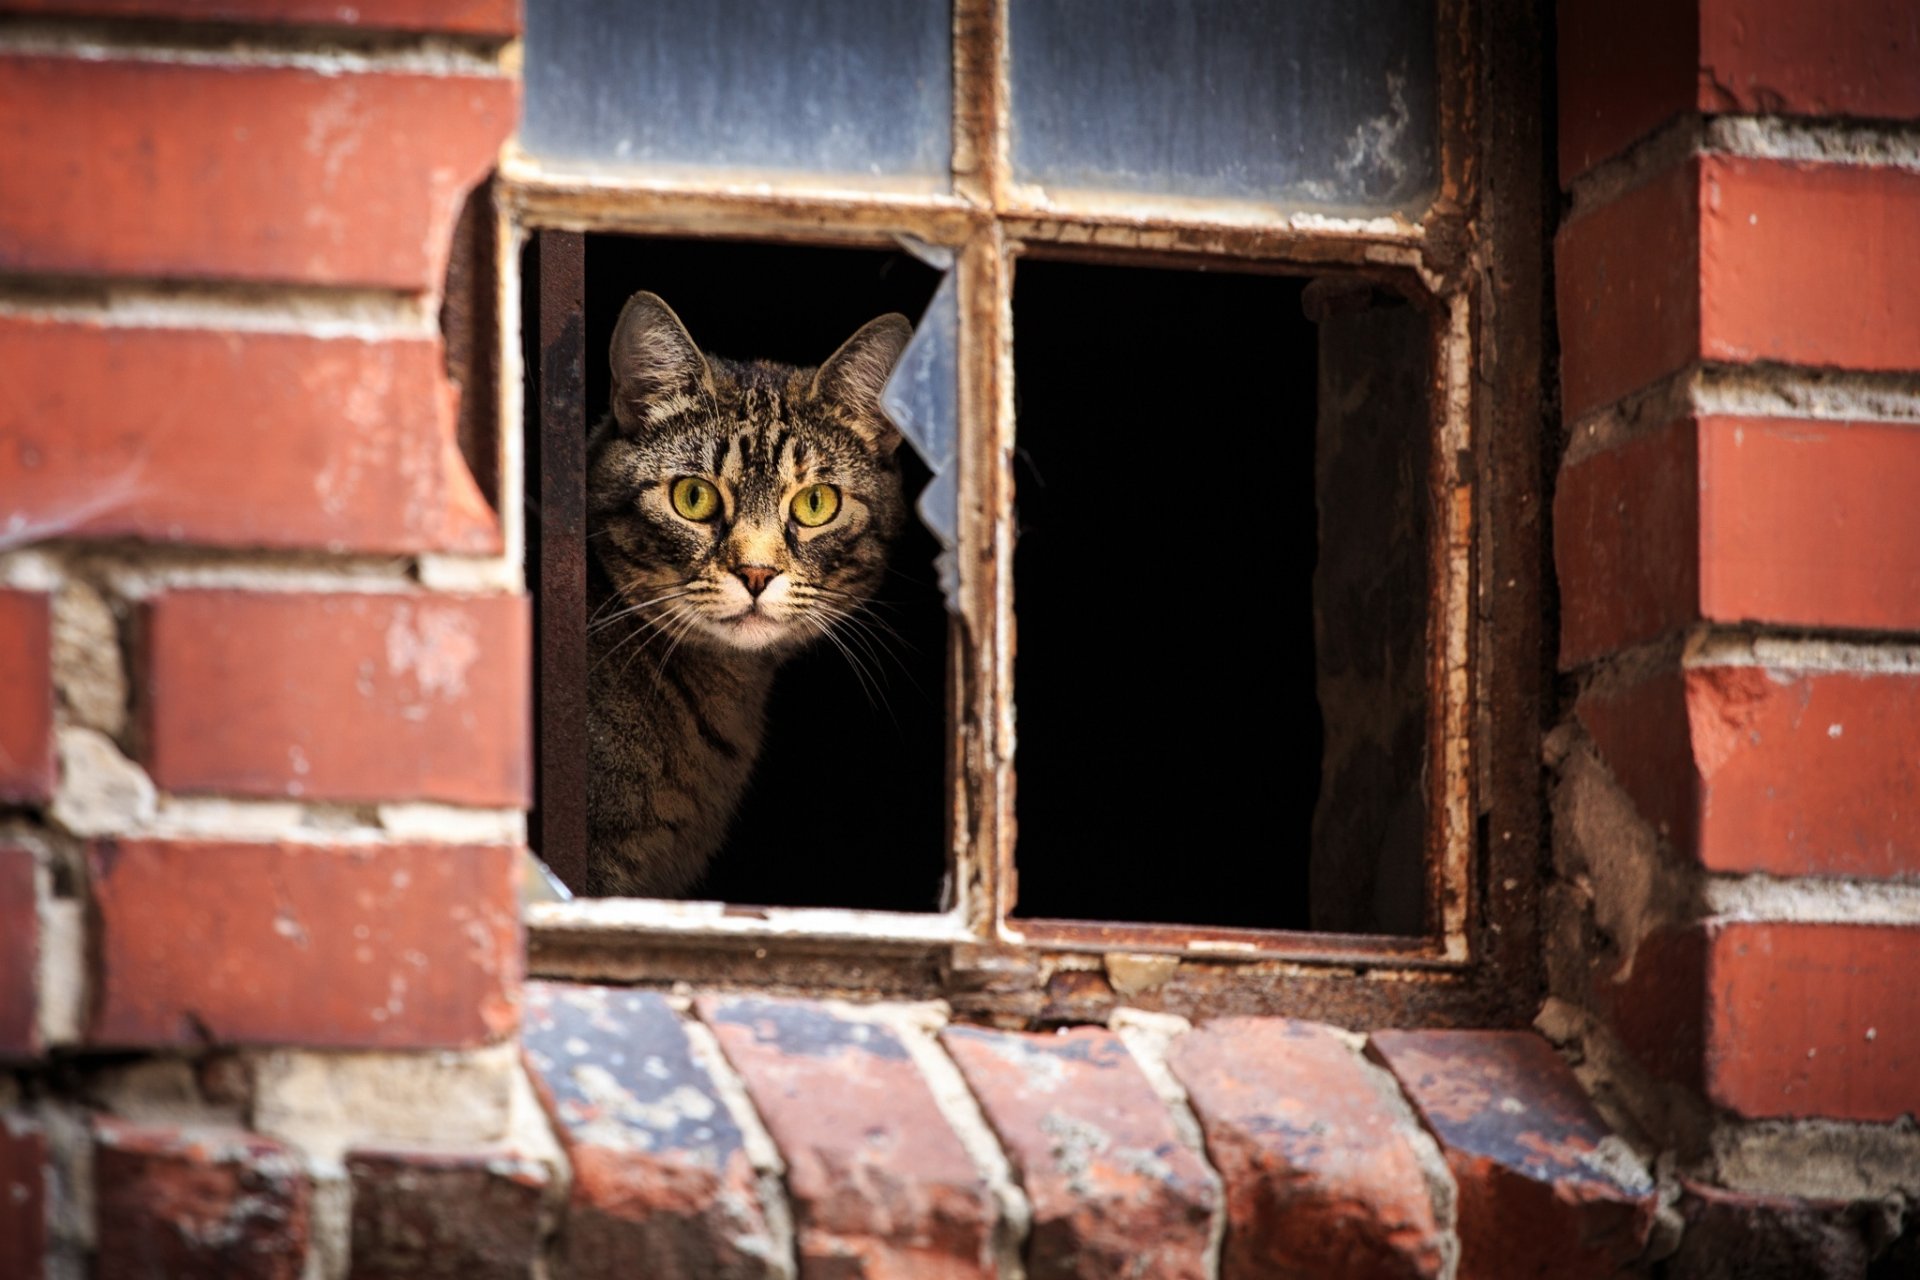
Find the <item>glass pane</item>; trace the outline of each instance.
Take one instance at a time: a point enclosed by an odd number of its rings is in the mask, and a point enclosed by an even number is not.
[[[639,169],[714,168],[798,171],[946,189],[951,147],[951,5],[935,0],[895,0],[883,5],[850,5],[837,0],[578,0],[530,0],[527,15],[523,145],[541,158]]]
[[[1414,211],[1437,184],[1433,13],[1430,0],[1013,0],[1011,23],[1013,159],[1017,179],[1042,186],[1248,200],[1353,212]]]

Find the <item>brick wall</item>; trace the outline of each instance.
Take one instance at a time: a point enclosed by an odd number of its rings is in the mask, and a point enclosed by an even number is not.
[[[1701,1266],[1706,1242],[1748,1241],[1741,1267],[1763,1265],[1761,1218],[1781,1251],[1768,1274],[1859,1274],[1813,1256],[1878,1213],[1906,1214],[1907,1240],[1883,1266],[1912,1265],[1913,1198],[1920,1189],[1920,1012],[1912,977],[1920,968],[1920,520],[1920,139],[1920,37],[1910,4],[1710,1],[1618,5],[1562,0],[1559,9],[1561,179],[1568,209],[1555,246],[1566,442],[1554,510],[1566,719],[1547,741],[1554,772],[1553,997],[1540,1023],[1568,1046],[1620,1119],[1667,1149],[1684,1184],[1718,1184],[1685,1202],[1701,1242],[1674,1265]],[[1779,1196],[1820,1199],[1789,1212]]]
[[[48,1276],[973,1276],[1856,1276],[1916,1266],[1920,1049],[1910,977],[1920,956],[1914,729],[1920,662],[1913,440],[1920,411],[1920,134],[1912,28],[1904,6],[1586,4],[1561,4],[1561,162],[1570,210],[1557,247],[1567,443],[1555,509],[1565,715],[1545,740],[1554,808],[1547,1003],[1539,1031],[1347,1031],[1279,1018],[1183,1023],[1142,1013],[1042,1034],[955,1024],[942,1007],[526,983],[515,890],[527,799],[528,646],[512,451],[479,462],[504,496],[496,513],[455,445],[459,400],[436,321],[457,212],[514,127],[517,12],[510,0],[9,0],[0,55],[0,607],[0,1280]]]

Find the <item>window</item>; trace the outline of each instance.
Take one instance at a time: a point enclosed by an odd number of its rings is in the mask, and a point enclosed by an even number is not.
[[[958,1005],[1026,1020],[1088,1016],[1116,997],[1182,1011],[1280,1010],[1361,1023],[1389,1017],[1495,1020],[1527,1004],[1537,825],[1540,210],[1487,180],[1539,188],[1538,134],[1478,131],[1489,64],[1538,87],[1473,5],[1387,0],[1298,4],[972,0],[875,6],[688,0],[628,7],[535,0],[527,12],[525,125],[499,185],[506,419],[524,421],[525,545],[538,614],[538,852],[564,878],[578,873],[584,850],[584,431],[606,406],[606,350],[617,308],[636,289],[662,294],[706,350],[816,364],[865,318],[900,309],[917,329],[887,392],[919,521],[895,551],[885,653],[812,651],[781,673],[761,773],[700,901],[573,899],[528,908],[535,972],[643,981],[739,979],[946,996]],[[790,856],[788,815],[842,766],[876,783],[833,850],[808,862]],[[829,760],[781,730],[825,711],[849,718],[848,755]]]

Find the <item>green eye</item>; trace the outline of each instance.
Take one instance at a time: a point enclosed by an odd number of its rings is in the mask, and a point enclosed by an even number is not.
[[[792,516],[800,525],[807,527],[817,527],[823,525],[833,518],[840,505],[840,494],[832,485],[816,484],[805,488],[796,495],[791,505]]]
[[[683,477],[674,482],[671,489],[671,501],[676,512],[688,520],[703,522],[713,519],[720,511],[720,498],[716,487],[708,481],[697,477]]]

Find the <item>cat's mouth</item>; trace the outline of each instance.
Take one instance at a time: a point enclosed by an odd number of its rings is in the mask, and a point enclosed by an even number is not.
[[[756,604],[723,618],[713,620],[711,626],[725,642],[738,648],[756,650],[769,647],[787,636],[788,627]]]

